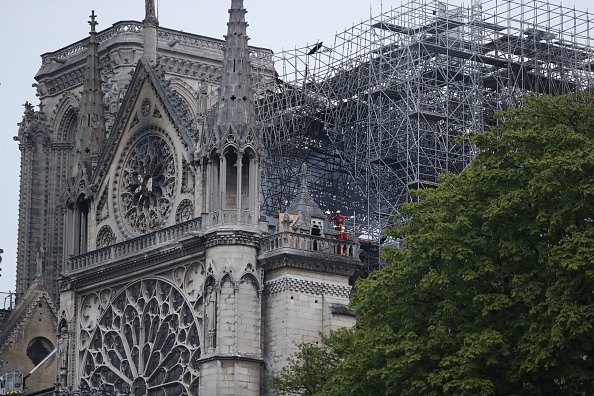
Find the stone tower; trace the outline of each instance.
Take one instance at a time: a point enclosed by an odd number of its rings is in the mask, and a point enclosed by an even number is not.
[[[232,0],[227,31],[217,116],[214,128],[206,132],[206,143],[202,151],[206,156],[201,159],[202,167],[201,173],[206,174],[207,217],[205,258],[207,268],[216,276],[208,277],[206,282],[205,337],[203,347],[203,359],[200,366],[202,379],[200,388],[202,394],[217,395],[259,395],[262,360],[260,325],[261,317],[261,269],[257,262],[258,243],[262,235],[258,228],[259,208],[260,155],[262,151],[261,131],[256,128],[249,57],[246,15],[242,0]]]
[[[301,186],[299,194],[295,197],[284,213],[279,214],[279,226],[277,232],[262,239],[258,261],[262,265],[264,272],[264,289],[262,303],[262,316],[263,352],[268,375],[282,368],[301,342],[313,342],[319,339],[320,334],[328,335],[330,331],[342,327],[352,327],[355,323],[354,315],[348,308],[352,280],[361,265],[359,258],[359,245],[349,240],[337,239],[337,232],[309,193],[307,185],[307,170],[304,163],[301,170]],[[269,394],[267,383],[263,383],[263,394]]]

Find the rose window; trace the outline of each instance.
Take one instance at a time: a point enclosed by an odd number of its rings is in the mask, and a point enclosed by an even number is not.
[[[157,230],[165,223],[170,212],[174,201],[176,176],[174,155],[170,147],[161,137],[150,135],[140,140],[133,148],[127,156],[122,173],[120,192],[120,204],[124,222],[134,234],[144,234]]]
[[[199,385],[198,361],[200,353],[199,321],[195,317],[192,309],[179,291],[169,283],[159,280],[142,280],[133,284],[114,298],[106,308],[96,325],[84,320],[85,312],[81,324],[82,381],[92,388],[98,387],[103,383],[110,392],[123,392],[127,389],[131,389],[133,395],[156,395],[163,396],[189,394],[197,394]],[[88,310],[95,300],[87,298],[83,304]]]

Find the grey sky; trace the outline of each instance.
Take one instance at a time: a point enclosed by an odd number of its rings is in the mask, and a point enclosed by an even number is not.
[[[15,290],[15,275],[20,161],[18,145],[12,138],[18,131],[17,123],[21,121],[24,102],[39,103],[31,86],[40,64],[40,55],[46,52],[52,52],[88,36],[89,27],[88,22],[91,10],[95,10],[99,23],[98,30],[102,30],[121,20],[142,20],[144,16],[144,0],[46,0],[14,1],[2,0],[0,8],[4,19],[0,27],[0,47],[2,54],[0,73],[0,168],[3,176],[2,191],[0,195],[0,248],[4,249],[0,282],[0,291]],[[251,45],[268,48],[278,51],[315,43],[319,40],[329,44],[334,41],[334,34],[381,12],[400,5],[400,1],[378,0],[301,0],[297,1],[245,0],[245,6],[248,10],[247,19],[250,24],[248,30]],[[230,0],[157,0],[160,26],[217,38],[221,38],[225,34]],[[589,3],[585,0],[577,0],[575,7],[585,11]],[[566,0],[563,6],[572,7]]]

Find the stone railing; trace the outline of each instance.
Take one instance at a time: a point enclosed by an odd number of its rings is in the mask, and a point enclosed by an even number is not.
[[[78,42],[62,50],[53,53],[49,53],[42,55],[42,65],[45,65],[51,62],[56,61],[63,61],[85,51],[87,47],[86,40],[83,42]]]
[[[239,220],[237,209],[226,209],[220,212],[214,212],[209,214],[209,221],[208,226],[231,225],[235,225],[252,226],[256,224],[255,215],[254,211],[242,210],[239,213]]]
[[[120,34],[131,33],[142,33],[144,28],[142,23],[135,21],[121,21],[112,25],[112,27],[105,30],[97,35],[97,39],[100,44],[110,39],[115,36]]]
[[[206,37],[194,35],[170,29],[158,28],[158,39],[168,43],[177,42],[186,45],[203,48],[210,48],[221,51],[225,50],[225,41],[213,39]]]
[[[250,61],[253,68],[257,69],[261,68],[266,69],[273,69],[273,52],[270,50],[254,48],[250,48]]]
[[[192,231],[202,231],[202,218],[197,218],[158,231],[100,249],[80,255],[71,257],[64,262],[64,273],[68,274],[74,272],[133,254],[151,249],[162,244],[178,240]]]
[[[284,248],[289,248],[308,251],[313,251],[333,255],[337,254],[350,257],[359,258],[359,244],[353,241],[336,239],[325,238],[316,236],[288,232],[284,232],[261,239],[261,253],[265,253],[271,251]]]
[[[165,28],[158,28],[157,33],[159,41],[164,42],[168,44],[177,42],[194,47],[203,48],[209,48],[223,52],[225,48],[225,41],[192,34],[187,33]],[[97,41],[100,45],[116,36],[126,34],[142,34],[144,28],[142,22],[134,21],[121,21],[114,24],[109,28],[102,31],[97,34]],[[43,54],[42,57],[42,66],[54,61],[65,62],[66,60],[86,51],[90,38],[86,38],[57,51]],[[272,68],[272,51],[266,49],[250,47],[250,58],[254,67]],[[140,36],[138,42],[142,44],[142,39]]]
[[[141,22],[133,21],[122,21],[114,24],[109,28],[101,32],[97,36],[97,42],[100,44],[110,39],[115,36],[122,34],[135,33],[142,33],[143,29],[143,25]],[[86,38],[75,43],[67,47],[51,53],[42,54],[42,65],[58,60],[62,62],[81,53],[86,51],[89,42],[89,38]]]

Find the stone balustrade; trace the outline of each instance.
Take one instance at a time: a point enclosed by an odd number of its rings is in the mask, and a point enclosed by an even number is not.
[[[55,61],[65,62],[66,60],[86,51],[88,46],[89,38],[86,38],[70,45],[57,51],[43,54],[42,57],[42,66]],[[100,44],[110,39],[115,36],[122,34],[135,33],[142,33],[143,29],[143,25],[141,22],[133,21],[122,21],[114,24],[109,28],[102,31],[97,35],[97,42]]]
[[[71,257],[65,261],[63,270],[65,274],[71,273],[106,263],[106,262],[148,250],[156,247],[168,242],[176,241],[194,231],[202,231],[202,218],[197,218],[132,239],[80,255]]]
[[[339,254],[344,256],[358,258],[359,256],[359,244],[353,241],[327,238],[303,234],[288,232],[284,232],[261,239],[261,254],[271,251],[283,248],[288,248],[309,251],[313,251],[333,255]]]
[[[121,258],[153,249],[169,242],[174,242],[186,236],[190,233],[204,231],[206,226],[200,217],[158,231],[80,255],[71,257],[65,261],[63,270],[65,274],[73,273],[109,262]],[[283,232],[266,237],[261,240],[261,253],[287,248],[321,253],[331,255],[339,255],[355,258],[359,258],[359,244],[353,241],[328,238],[289,232]],[[245,211],[244,215],[247,222],[250,212]]]
[[[159,27],[157,31],[158,39],[162,43],[167,43],[178,42],[191,47],[208,48],[223,52],[225,47],[225,41]],[[100,45],[119,35],[142,34],[144,28],[142,22],[134,21],[121,21],[114,24],[110,27],[98,33],[97,40]],[[46,53],[42,55],[42,66],[55,61],[63,63],[67,60],[78,55],[86,51],[90,38],[86,38],[59,50],[51,53]],[[272,51],[260,48],[250,47],[250,59],[255,67],[272,67]],[[142,38],[140,35],[137,41],[142,45]]]
[[[238,213],[237,209],[225,209],[220,212],[214,212],[209,215],[209,221],[208,226],[229,225],[235,225],[252,226],[256,224],[254,211],[244,210],[239,211],[239,220],[238,217]]]

